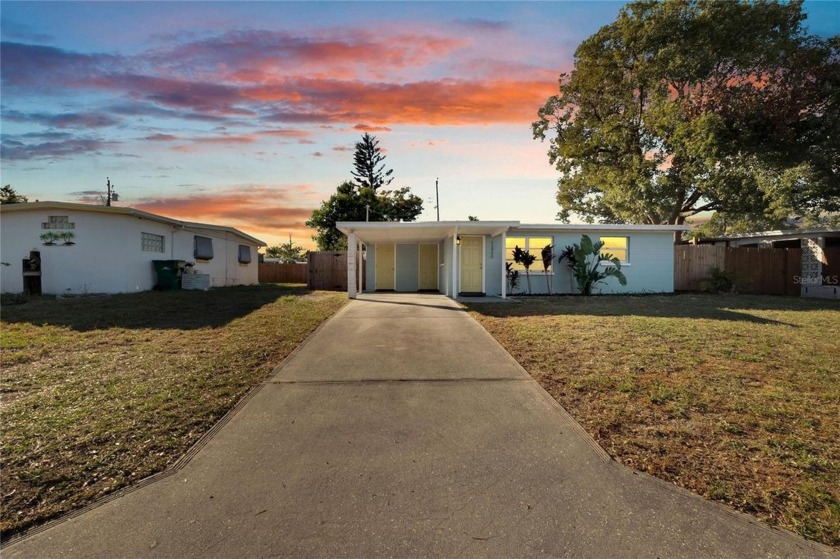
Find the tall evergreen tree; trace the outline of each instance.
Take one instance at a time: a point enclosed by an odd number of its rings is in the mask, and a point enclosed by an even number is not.
[[[423,203],[421,198],[411,193],[408,186],[391,191],[380,188],[391,183],[393,170],[385,170],[378,140],[365,132],[361,142],[356,143],[353,174],[355,182],[345,181],[338,186],[335,194],[323,202],[312,214],[306,225],[317,230],[318,234],[313,237],[317,244],[319,250],[346,250],[346,237],[335,227],[338,221],[415,221],[422,211]]]
[[[384,161],[385,156],[381,154],[378,140],[366,132],[360,141],[355,143],[354,166],[352,174],[357,184],[362,188],[370,188],[375,191],[384,186],[388,186],[392,181],[392,169],[385,169]]]

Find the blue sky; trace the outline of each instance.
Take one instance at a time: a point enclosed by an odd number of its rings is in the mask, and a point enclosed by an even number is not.
[[[545,145],[531,138],[530,124],[539,106],[555,91],[558,73],[572,69],[574,49],[582,40],[615,19],[622,2],[339,2],[3,2],[0,6],[2,45],[2,182],[33,199],[95,202],[109,176],[120,195],[120,203],[169,216],[235,226],[272,244],[291,235],[297,242],[311,247],[311,232],[302,225],[313,209],[350,175],[354,142],[367,130],[378,137],[396,177],[392,187],[408,186],[427,201],[423,220],[434,219],[434,183],[440,177],[441,219],[518,219],[525,222],[551,222],[555,215],[556,171],[548,164]],[[840,32],[840,2],[806,2],[809,30],[824,37]]]

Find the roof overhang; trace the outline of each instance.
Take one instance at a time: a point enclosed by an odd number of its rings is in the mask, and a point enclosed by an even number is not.
[[[51,209],[81,212],[86,212],[115,215],[126,215],[158,222],[182,229],[200,229],[211,230],[233,234],[250,243],[262,247],[268,245],[263,241],[232,227],[184,221],[155,214],[129,207],[121,206],[106,206],[54,201],[33,202],[10,204],[4,204],[0,210],[4,213],[12,213]]]
[[[664,232],[685,231],[691,228],[685,225],[644,225],[622,224],[567,224],[553,223],[551,224],[522,224],[514,229],[518,232],[543,231],[560,232],[598,232],[607,231],[630,232]]]
[[[337,222],[337,229],[346,235],[354,233],[361,242],[368,244],[397,244],[436,243],[456,235],[499,235],[519,225],[518,221],[439,221],[434,222]]]

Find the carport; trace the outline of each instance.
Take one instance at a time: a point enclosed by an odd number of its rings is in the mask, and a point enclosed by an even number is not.
[[[454,299],[459,293],[483,294],[489,276],[502,285],[502,298],[506,296],[504,258],[493,260],[486,257],[488,251],[495,256],[498,250],[503,250],[505,236],[509,229],[519,225],[518,221],[447,221],[406,223],[392,222],[338,222],[337,227],[348,238],[348,296],[354,299],[359,291],[439,291]],[[369,265],[367,286],[362,284],[362,269],[357,267],[357,254],[364,248],[368,258],[362,261]],[[488,244],[488,239],[500,239],[499,249],[494,249],[496,244]]]

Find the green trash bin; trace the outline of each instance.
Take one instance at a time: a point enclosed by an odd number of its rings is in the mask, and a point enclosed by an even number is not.
[[[154,260],[153,262],[157,277],[157,282],[154,289],[164,290],[181,289],[180,278],[180,265],[181,261],[177,260]]]

